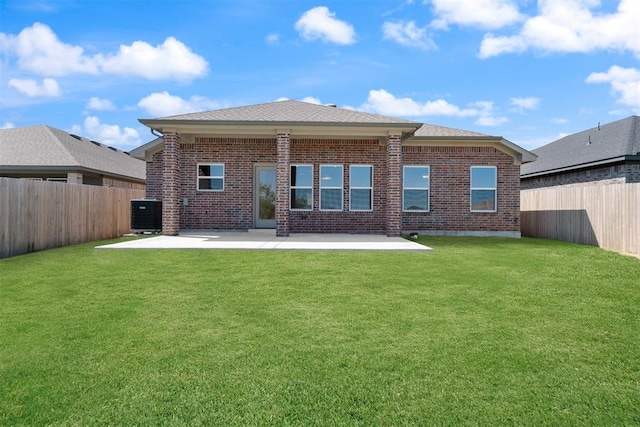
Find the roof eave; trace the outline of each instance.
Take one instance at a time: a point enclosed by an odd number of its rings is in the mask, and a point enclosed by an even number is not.
[[[166,129],[204,130],[214,128],[223,128],[238,129],[253,128],[276,129],[294,129],[298,130],[306,128],[351,128],[355,129],[362,128],[370,129],[374,128],[383,129],[401,129],[407,132],[413,132],[422,126],[422,123],[409,121],[405,122],[326,122],[304,121],[222,121],[200,120],[173,120],[151,119],[138,119],[139,122],[152,129],[161,132]]]
[[[2,172],[12,172],[16,173],[23,172],[39,172],[43,173],[48,172],[79,172],[121,179],[143,183],[146,183],[146,178],[137,176],[127,175],[99,170],[80,166],[70,165],[66,166],[62,165],[51,166],[43,165],[2,165]]]

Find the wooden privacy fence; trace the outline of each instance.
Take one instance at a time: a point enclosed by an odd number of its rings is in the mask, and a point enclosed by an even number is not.
[[[55,183],[7,178],[0,178],[0,258],[7,257],[39,250],[120,236],[130,231],[131,200],[144,197],[144,190]]]
[[[640,183],[631,184],[603,184],[583,185],[521,190],[521,231],[523,236],[554,239],[596,246],[619,252],[640,255]]]

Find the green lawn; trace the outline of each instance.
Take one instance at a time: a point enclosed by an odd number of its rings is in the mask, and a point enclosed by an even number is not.
[[[420,237],[420,241],[436,249],[434,253],[318,252],[175,250],[94,250],[92,243],[0,260],[0,425],[470,425],[640,425],[640,260],[599,249],[537,239],[445,238]]]

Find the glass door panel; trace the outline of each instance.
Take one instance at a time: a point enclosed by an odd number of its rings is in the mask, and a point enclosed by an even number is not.
[[[255,221],[255,228],[275,228],[276,224],[275,214],[276,202],[276,172],[274,167],[256,167],[255,210],[256,214]]]

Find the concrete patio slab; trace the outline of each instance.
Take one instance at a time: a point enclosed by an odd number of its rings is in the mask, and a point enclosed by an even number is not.
[[[274,230],[250,230],[246,232],[214,232],[210,231],[198,232],[189,231],[181,232],[179,236],[161,236],[140,238],[134,240],[96,247],[96,249],[249,249],[272,250],[313,250],[336,251],[409,251],[429,253],[433,251],[431,248],[399,237],[389,237],[378,235],[338,234],[292,234],[288,237],[276,237]]]

